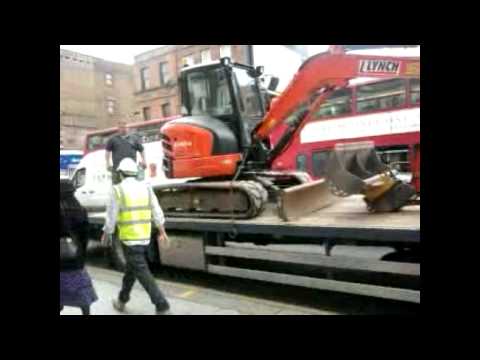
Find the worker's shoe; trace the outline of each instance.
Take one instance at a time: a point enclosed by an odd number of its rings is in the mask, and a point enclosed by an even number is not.
[[[113,299],[112,302],[112,306],[113,304],[114,309],[120,312],[124,312],[125,310],[125,306],[126,304],[117,299]]]
[[[161,305],[157,305],[156,308],[155,315],[172,315],[172,313],[170,311],[170,305],[165,301],[166,302]]]
[[[169,309],[165,310],[157,310],[155,311],[155,315],[173,315]]]

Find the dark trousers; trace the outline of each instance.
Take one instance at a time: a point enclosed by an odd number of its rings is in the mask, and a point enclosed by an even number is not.
[[[149,269],[146,257],[148,246],[126,246],[122,244],[122,246],[126,260],[126,271],[123,279],[122,288],[119,295],[119,300],[124,303],[127,303],[130,299],[130,293],[136,280],[138,280],[150,297],[152,303],[156,306],[157,310],[162,311],[169,309],[169,304],[157,285],[154,278]]]
[[[121,182],[120,173],[118,171],[114,170],[112,170],[112,183],[113,185],[117,185]]]

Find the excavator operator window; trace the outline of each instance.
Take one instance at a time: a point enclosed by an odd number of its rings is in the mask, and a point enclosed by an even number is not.
[[[234,68],[235,77],[236,81],[236,86],[238,90],[240,97],[239,102],[240,110],[244,113],[246,117],[259,117],[263,116],[260,99],[261,94],[256,83],[255,78],[249,76],[246,70],[242,69]]]
[[[241,112],[244,123],[246,126],[247,133],[250,133],[257,124],[262,119],[264,115],[261,98],[262,95],[258,86],[256,79],[248,74],[247,70],[240,68],[234,68],[234,86],[236,95],[238,98],[239,111]]]
[[[203,70],[191,73],[187,75],[188,100],[188,107],[192,116],[206,115],[215,116],[232,115],[233,111],[228,85],[228,81],[225,73],[223,69],[214,68],[216,69]]]

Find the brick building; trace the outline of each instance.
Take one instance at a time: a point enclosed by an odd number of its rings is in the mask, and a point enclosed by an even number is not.
[[[177,83],[180,70],[185,64],[193,65],[217,60],[221,57],[230,56],[235,62],[250,63],[249,45],[169,45],[146,52],[136,56],[134,65],[135,97],[135,110],[138,115],[137,121],[146,120],[164,117],[180,113],[181,108],[179,87]]]
[[[134,86],[132,66],[108,61],[66,50],[60,48],[60,142],[64,149],[82,149],[85,134],[89,131],[112,127],[119,118],[123,118],[133,120],[132,115],[134,111]]]

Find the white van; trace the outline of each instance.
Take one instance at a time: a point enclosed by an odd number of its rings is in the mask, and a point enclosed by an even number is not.
[[[96,150],[84,156],[76,168],[72,177],[73,183],[76,189],[75,195],[81,204],[90,212],[100,212],[105,211],[111,187],[112,187],[111,174],[106,168],[105,157],[105,150]],[[172,183],[184,182],[189,179],[167,179],[162,169],[163,155],[163,149],[160,141],[143,144],[147,163],[147,167],[144,181],[152,185],[152,187]]]

